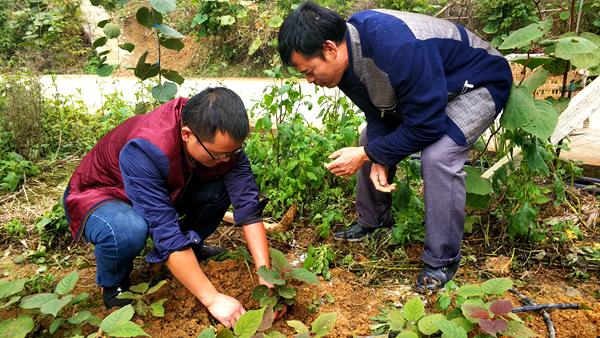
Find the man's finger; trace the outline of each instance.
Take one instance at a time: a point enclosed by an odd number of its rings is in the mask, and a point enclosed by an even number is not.
[[[337,150],[333,152],[333,153],[328,156],[329,159],[334,159],[340,156],[342,152],[341,149],[339,150]]]

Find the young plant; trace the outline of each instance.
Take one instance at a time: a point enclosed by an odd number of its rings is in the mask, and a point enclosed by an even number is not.
[[[318,275],[322,275],[324,279],[329,280],[331,279],[331,275],[329,270],[329,266],[335,258],[335,252],[327,245],[325,244],[320,246],[316,247],[309,245],[307,252],[307,257],[304,262],[303,267],[317,274]]]
[[[288,285],[291,279],[312,284],[320,284],[316,275],[304,268],[296,268],[289,264],[285,256],[281,251],[271,248],[270,251],[272,269],[269,269],[264,266],[259,268],[258,273],[264,280],[274,285],[272,292],[265,285],[260,285],[255,288],[252,293],[252,297],[258,301],[261,307],[267,306],[271,306],[274,311],[280,311],[287,305],[294,305],[296,298],[296,288]]]
[[[103,337],[102,333],[106,333],[107,336],[122,337],[150,336],[139,326],[131,321],[135,311],[130,304],[115,311],[104,318],[100,324],[98,332],[88,335],[87,338]]]
[[[124,292],[117,296],[117,298],[124,299],[131,299],[133,300],[135,312],[139,315],[143,316],[147,316],[149,311],[154,317],[164,317],[164,309],[163,305],[166,299],[162,299],[149,305],[145,299],[150,295],[158,291],[161,287],[167,283],[167,280],[163,280],[149,288],[149,284],[144,282],[130,287],[129,291]]]
[[[291,320],[286,322],[289,326],[293,327],[296,331],[296,335],[293,337],[300,338],[309,338],[311,337],[318,338],[326,336],[332,329],[336,320],[337,314],[333,312],[331,313],[324,313],[319,315],[313,322],[310,329],[305,325],[301,322],[296,320]]]

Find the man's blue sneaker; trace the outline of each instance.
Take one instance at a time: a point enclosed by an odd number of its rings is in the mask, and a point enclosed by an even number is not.
[[[334,233],[334,239],[341,241],[347,241],[351,242],[360,241],[367,238],[368,236],[372,234],[377,230],[383,227],[374,227],[366,228],[362,226],[357,222],[353,222],[349,228]]]
[[[418,274],[416,282],[416,291],[422,293],[428,292],[432,292],[443,287],[448,282],[453,279],[460,265],[460,261],[456,261],[446,266],[435,268],[427,264],[426,264],[422,271]]]

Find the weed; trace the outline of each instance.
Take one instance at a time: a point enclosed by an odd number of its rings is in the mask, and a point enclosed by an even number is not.
[[[329,266],[335,258],[335,253],[328,245],[324,244],[323,245],[316,247],[309,245],[307,252],[307,257],[303,263],[303,267],[317,274],[318,275],[322,275],[324,279],[329,280],[331,279],[331,275],[329,270]]]
[[[162,299],[149,305],[147,301],[148,296],[158,291],[161,287],[167,283],[167,280],[162,280],[150,288],[148,283],[141,283],[130,287],[129,291],[121,293],[117,298],[122,299],[132,299],[134,304],[133,304],[136,314],[143,316],[147,316],[149,311],[154,317],[164,317],[164,307],[163,305],[166,299]]]

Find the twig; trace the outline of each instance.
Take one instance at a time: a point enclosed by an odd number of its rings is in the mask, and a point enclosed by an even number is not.
[[[540,310],[540,311],[545,322],[548,328],[548,334],[549,338],[555,338],[556,334],[554,326],[550,316],[548,312],[544,309]],[[521,298],[523,303],[527,305],[536,305],[533,301],[526,296],[520,292],[513,288],[512,287],[509,291]]]

